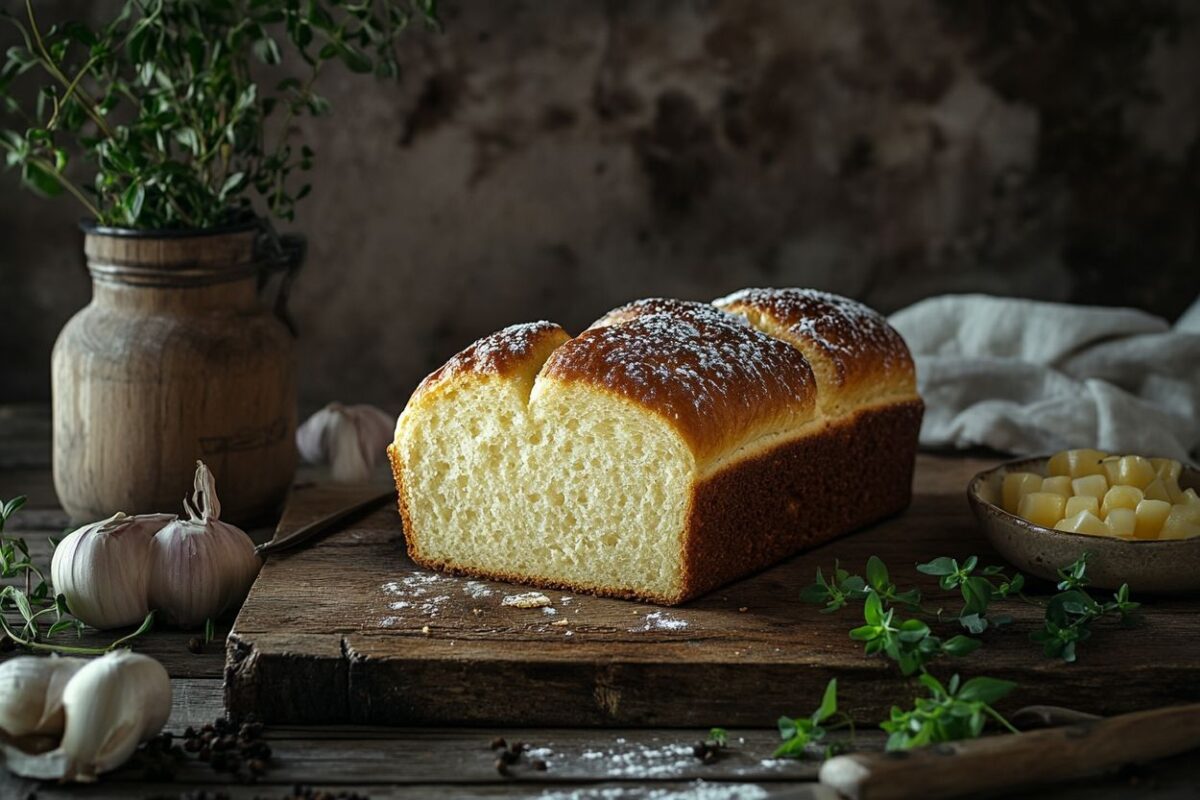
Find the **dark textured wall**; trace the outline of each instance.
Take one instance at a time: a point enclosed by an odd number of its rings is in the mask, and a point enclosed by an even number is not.
[[[889,311],[932,293],[965,290],[1142,307],[1175,316],[1200,290],[1200,6],[1185,2],[902,2],[898,0],[830,0],[823,2],[636,2],[465,0],[449,6],[444,36],[414,36],[406,45],[407,72],[398,84],[331,72],[324,83],[336,115],[304,125],[318,153],[315,188],[294,226],[310,236],[310,259],[295,293],[304,401],[369,400],[397,408],[420,377],[470,340],[510,322],[549,317],[575,330],[619,302],[652,293],[706,299],[746,285],[807,285],[846,293]],[[0,340],[0,400],[46,398],[49,350],[59,326],[89,297],[74,224],[80,213],[66,200],[47,203],[19,191],[11,175],[0,181],[0,277],[5,321]]]

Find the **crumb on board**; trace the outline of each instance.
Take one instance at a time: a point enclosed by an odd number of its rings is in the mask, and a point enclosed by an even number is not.
[[[529,592],[520,594],[505,596],[500,605],[526,609],[547,607],[551,605],[551,600],[545,595],[539,592]]]

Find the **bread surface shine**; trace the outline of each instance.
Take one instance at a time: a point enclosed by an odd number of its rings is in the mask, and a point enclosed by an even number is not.
[[[421,565],[469,574],[676,604],[797,551],[904,508],[910,498],[912,464],[922,408],[907,347],[881,316],[852,300],[805,290],[747,290],[710,304],[664,299],[641,300],[611,311],[575,338],[548,321],[512,326],[473,343],[422,382],[401,415],[390,452],[410,554]]]

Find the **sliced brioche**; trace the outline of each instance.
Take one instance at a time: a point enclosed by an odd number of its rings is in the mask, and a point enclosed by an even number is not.
[[[900,337],[874,311],[840,297],[796,290],[753,290],[710,304],[658,299],[634,303],[610,312],[573,340],[559,326],[544,322],[510,327],[474,343],[421,383],[399,420],[391,455],[410,556],[420,564],[464,573],[675,604],[805,547],[895,511],[907,504],[921,403],[914,389],[912,363]]]

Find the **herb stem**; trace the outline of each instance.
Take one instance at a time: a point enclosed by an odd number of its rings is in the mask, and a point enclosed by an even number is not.
[[[32,6],[32,0],[26,0],[25,4],[33,38],[40,53],[40,59],[48,72],[65,87],[73,85],[61,71],[46,48],[36,21]],[[106,138],[115,139],[114,134],[96,108],[95,102],[81,87],[76,90],[79,97],[88,114]]]

